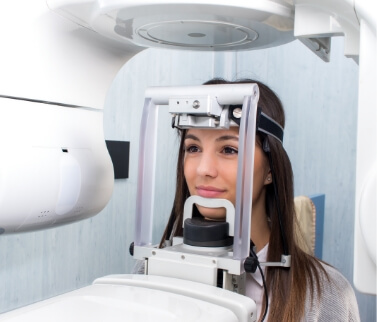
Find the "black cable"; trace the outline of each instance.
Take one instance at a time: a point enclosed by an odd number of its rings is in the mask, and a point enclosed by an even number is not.
[[[253,249],[254,245],[252,241],[250,241],[250,256],[255,258],[257,262],[257,266],[262,278],[263,286],[264,290],[265,300],[266,304],[264,312],[262,319],[262,322],[265,320],[268,310],[268,294],[267,287],[263,271],[258,260],[258,258],[256,254]]]
[[[258,264],[258,268],[260,273],[262,277],[263,285],[265,292],[264,291],[265,296],[265,300],[266,304],[264,313],[262,319],[262,321],[264,321],[268,311],[268,304],[269,306],[268,299],[268,295],[266,283],[264,275],[262,270],[260,264]]]

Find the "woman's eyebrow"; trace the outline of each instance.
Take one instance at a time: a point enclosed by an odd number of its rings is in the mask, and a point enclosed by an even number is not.
[[[222,141],[233,140],[238,142],[239,141],[239,137],[237,136],[229,135],[225,135],[223,136],[222,136],[216,139],[216,141]]]
[[[235,135],[223,135],[225,136],[221,136],[215,139],[219,142],[224,141],[231,140],[239,142],[239,137]],[[185,136],[185,140],[187,139],[191,139],[196,141],[200,141],[200,139],[196,136],[192,134],[188,134]]]
[[[185,138],[184,139],[184,140],[189,139],[195,140],[196,141],[200,141],[199,138],[194,135],[190,134],[186,134]]]

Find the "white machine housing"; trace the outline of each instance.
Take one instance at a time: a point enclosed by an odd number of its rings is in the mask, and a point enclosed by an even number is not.
[[[221,322],[257,322],[255,303],[250,299],[242,295],[207,285],[168,277],[137,275],[111,275],[95,280],[92,285],[43,301],[0,315],[0,321],[23,322],[38,322],[45,321],[64,322],[69,321],[73,322],[88,321],[98,322],[105,321],[119,322],[124,321],[143,321],[152,322],[156,321],[167,322],[174,322],[178,321],[187,322],[195,321],[202,322],[212,321]]]
[[[23,100],[0,97],[0,130],[5,134],[0,137],[2,150],[0,161],[0,233],[16,233],[47,228],[72,222],[89,217],[100,212],[111,197],[114,176],[112,164],[103,137],[102,120],[102,111],[94,109],[73,108]]]

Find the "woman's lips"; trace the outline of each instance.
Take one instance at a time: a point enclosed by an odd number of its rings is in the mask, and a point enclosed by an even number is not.
[[[197,193],[199,196],[207,198],[217,198],[222,195],[225,191],[225,190],[214,187],[206,186],[198,186],[197,188],[196,186]]]

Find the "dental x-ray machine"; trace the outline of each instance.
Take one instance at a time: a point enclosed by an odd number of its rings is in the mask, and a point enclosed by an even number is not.
[[[37,1],[15,0],[7,3],[0,12],[2,49],[0,56],[0,139],[2,150],[0,161],[0,235],[48,228],[93,216],[103,209],[111,196],[113,181],[113,170],[103,137],[102,110],[107,90],[116,73],[131,57],[148,47],[157,47],[207,51],[244,50],[272,47],[298,39],[323,60],[328,62],[331,48],[331,36],[345,36],[344,54],[359,63],[359,98],[357,143],[354,278],[355,286],[362,292],[376,294],[376,184],[377,180],[376,85],[376,12],[367,0],[286,0],[236,1],[194,1],[58,0]],[[94,285],[106,294],[109,280],[99,279]],[[135,239],[135,255],[144,241]],[[156,293],[163,283],[153,281]],[[134,280],[145,282],[141,276]],[[122,285],[121,278],[114,284]]]

